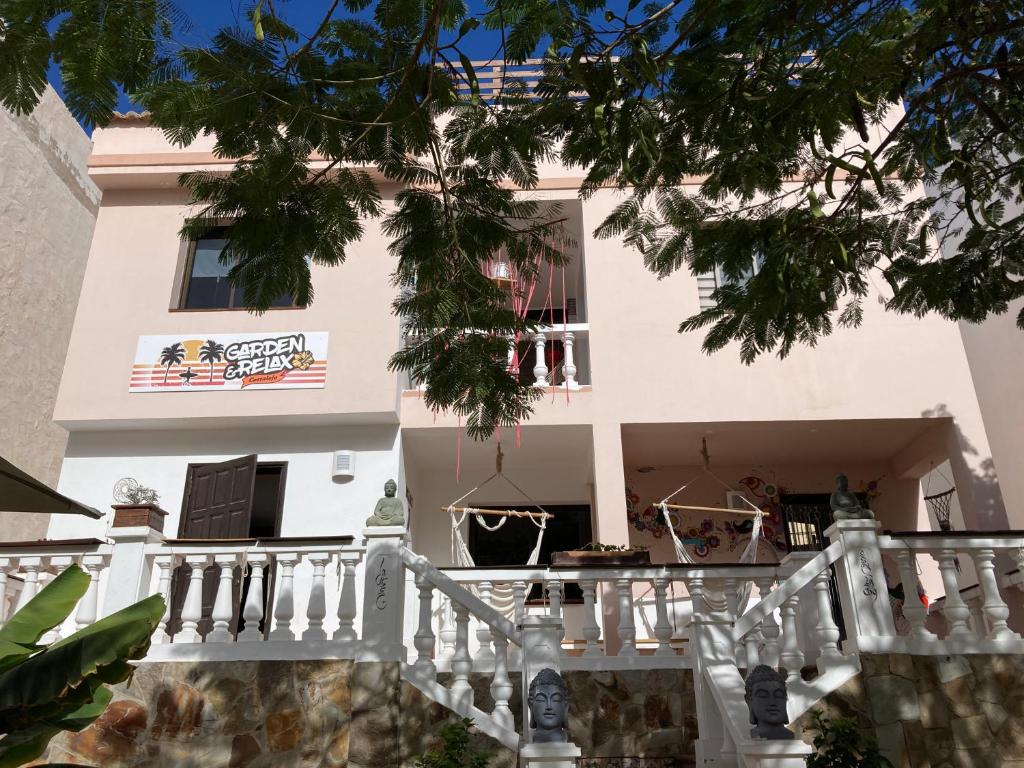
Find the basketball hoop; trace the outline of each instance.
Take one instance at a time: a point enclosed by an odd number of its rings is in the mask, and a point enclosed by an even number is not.
[[[930,511],[934,514],[940,530],[947,532],[951,531],[952,527],[950,522],[951,502],[956,489],[953,487],[948,490],[940,493],[924,497],[924,500]]]

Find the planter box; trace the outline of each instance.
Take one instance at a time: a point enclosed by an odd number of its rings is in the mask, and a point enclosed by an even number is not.
[[[114,512],[110,527],[148,527],[159,532],[163,532],[164,519],[168,513],[158,506],[150,504],[142,505],[111,505]]]
[[[571,551],[552,552],[551,566],[609,566],[627,566],[638,567],[650,565],[650,553],[646,551],[602,551],[575,550]]]

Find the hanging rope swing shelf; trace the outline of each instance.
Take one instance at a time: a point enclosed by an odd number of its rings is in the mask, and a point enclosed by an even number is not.
[[[507,510],[483,508],[452,506],[450,507],[440,507],[441,512],[451,512],[462,514],[508,517],[526,517],[545,520],[554,519],[555,515],[547,512],[534,512],[518,510]]]

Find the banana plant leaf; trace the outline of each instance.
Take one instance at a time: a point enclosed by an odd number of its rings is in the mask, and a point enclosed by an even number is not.
[[[142,658],[149,648],[151,636],[165,610],[163,597],[155,595],[111,615],[61,640],[0,672],[0,733],[7,734],[0,739],[0,768],[12,768],[34,759],[42,754],[53,735],[64,730],[78,731],[90,724],[102,713],[112,698],[112,691],[105,686],[124,681],[134,672],[129,660]],[[25,622],[18,638],[32,637],[33,627],[44,623],[39,619],[35,623]],[[55,615],[54,611],[45,615],[47,621]],[[41,633],[33,638],[32,643],[38,640]]]
[[[41,649],[36,643],[44,634],[63,622],[71,613],[88,588],[90,577],[76,565],[71,565],[44,587],[22,608],[10,617],[0,630],[0,674]]]

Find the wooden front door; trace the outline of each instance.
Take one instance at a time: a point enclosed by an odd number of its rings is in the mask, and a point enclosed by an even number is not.
[[[191,465],[188,470],[178,539],[242,539],[248,537],[253,503],[257,456],[249,455],[217,464]],[[219,579],[219,568],[212,564],[204,572],[202,603],[202,619],[199,624],[199,632],[204,635],[212,626],[211,614]],[[182,565],[175,572],[172,591],[172,609],[167,631],[172,633],[180,629],[180,616],[188,587],[189,569]],[[231,624],[231,632],[237,631],[241,568],[235,568],[233,603],[236,607]]]

